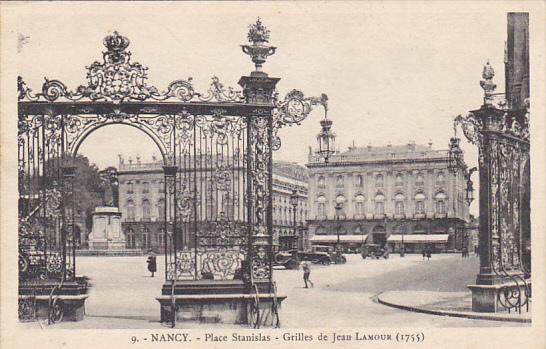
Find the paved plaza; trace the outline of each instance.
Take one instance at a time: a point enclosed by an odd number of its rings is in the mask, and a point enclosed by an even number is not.
[[[367,327],[483,327],[506,326],[527,326],[529,324],[447,317],[416,313],[389,307],[378,303],[375,297],[382,292],[394,291],[463,292],[468,290],[464,286],[473,282],[478,269],[479,262],[477,256],[463,259],[458,255],[450,254],[433,255],[431,261],[423,261],[421,255],[407,255],[404,259],[395,254],[386,260],[364,260],[357,254],[347,256],[348,264],[327,266],[312,265],[311,279],[316,283],[314,288],[303,288],[302,271],[277,269],[274,274],[280,293],[288,296],[282,305],[281,318],[283,328]],[[145,257],[78,257],[78,272],[90,278],[91,287],[86,305],[86,319],[80,322],[63,322],[50,327],[28,322],[22,326],[41,326],[45,328],[102,328],[115,329],[124,328],[151,329],[164,327],[159,322],[159,304],[154,298],[159,295],[164,279],[163,256],[158,256],[158,272],[153,279],[146,269]],[[197,325],[178,322],[177,328],[237,328],[237,325],[219,325],[215,324]]]

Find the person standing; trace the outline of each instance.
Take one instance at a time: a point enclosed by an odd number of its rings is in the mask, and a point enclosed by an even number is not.
[[[303,279],[305,284],[305,288],[308,288],[308,283],[312,286],[310,287],[314,287],[314,284],[309,278],[311,272],[309,263],[305,261],[303,262],[302,263],[303,275]]]
[[[150,251],[150,253],[147,260],[148,269],[151,273],[151,277],[154,277],[154,274],[156,271],[157,270],[156,257],[153,251]]]
[[[427,249],[426,246],[423,246],[422,251],[422,260],[425,260],[426,254]]]
[[[427,246],[426,251],[427,260],[430,260],[432,252],[432,248],[429,246]]]

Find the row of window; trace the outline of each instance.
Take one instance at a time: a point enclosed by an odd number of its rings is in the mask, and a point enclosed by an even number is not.
[[[273,207],[272,211],[273,221],[274,224],[293,224],[294,219],[293,212],[292,208]],[[302,223],[307,220],[307,210],[300,209],[296,216],[296,221]]]
[[[126,203],[126,213],[127,215],[126,220],[130,221],[134,221],[136,216],[136,206],[133,200],[129,199]],[[141,216],[143,220],[150,220],[151,216],[151,202],[147,199],[143,199],[141,206],[142,214]],[[157,203],[158,215],[158,220],[163,221],[165,218],[165,203],[164,199],[160,199]]]
[[[415,214],[425,214],[425,197],[418,194],[416,197],[415,206]],[[382,195],[378,200],[377,196],[374,205],[374,209],[373,213],[377,215],[385,215],[385,209],[384,198]],[[446,214],[446,199],[442,197],[435,200],[435,210],[437,214]],[[317,216],[324,217],[327,215],[326,208],[326,203],[325,199],[317,202]],[[405,204],[403,199],[395,201],[395,215],[405,215]],[[354,215],[364,215],[364,200],[359,201],[355,201],[354,206],[355,210]],[[341,215],[345,215],[342,208]]]
[[[150,191],[150,183],[148,182],[142,182],[142,193],[149,193]],[[127,185],[127,193],[132,194],[130,193],[134,193],[134,183],[132,182],[127,182],[126,187]],[[164,181],[159,181],[158,187],[158,192],[163,193],[165,192],[164,187]]]
[[[379,188],[384,187],[384,176],[381,174],[377,174],[375,177],[375,186]],[[342,188],[345,186],[344,175],[337,175],[335,183],[336,188]],[[439,172],[436,177],[436,185],[445,185],[446,181],[445,176],[443,172]],[[404,178],[402,174],[397,174],[395,177],[395,186],[400,187],[404,186]],[[355,187],[364,187],[364,175],[357,175],[355,178]],[[419,186],[424,185],[424,175],[421,173],[417,173],[415,177],[415,184]],[[326,188],[326,184],[325,177],[321,175],[318,178],[318,188]]]
[[[341,226],[335,228],[335,232],[339,232],[341,235],[348,234],[360,235],[361,234],[367,234],[365,227],[360,225],[355,227],[353,231],[349,231],[352,229],[347,229],[347,227]],[[411,229],[403,225],[399,225],[394,227],[392,233],[395,234],[408,233]],[[412,234],[425,234],[428,232],[427,227],[417,224],[412,230]],[[331,229],[328,229],[320,224],[316,229],[315,232],[316,235],[326,235],[331,233]],[[386,233],[386,229],[381,226],[377,226],[369,232],[374,233]],[[436,233],[449,233],[449,230],[444,227],[439,227],[433,228]]]
[[[142,232],[137,236],[132,228],[126,231],[126,248],[152,248],[152,237],[153,235],[148,228],[144,228]],[[158,234],[155,234],[157,238],[157,245],[164,246],[165,241],[165,237],[163,232],[159,232]]]

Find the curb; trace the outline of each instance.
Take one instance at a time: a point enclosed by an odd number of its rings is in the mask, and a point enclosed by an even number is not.
[[[433,315],[456,317],[472,319],[488,320],[497,321],[511,322],[522,323],[531,323],[531,319],[515,318],[511,318],[500,316],[495,316],[476,314],[457,312],[438,310],[434,310],[415,307],[397,304],[380,299],[383,292],[376,295],[377,302],[383,305],[408,311],[428,314]]]

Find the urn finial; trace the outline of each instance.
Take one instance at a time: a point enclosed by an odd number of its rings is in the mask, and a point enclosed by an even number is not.
[[[486,100],[493,94],[496,88],[496,84],[493,81],[495,74],[493,67],[490,64],[489,59],[485,65],[484,64],[482,75],[483,80],[479,81],[481,86],[484,91],[484,93]]]
[[[251,45],[241,45],[243,52],[251,57],[252,61],[255,65],[256,72],[261,72],[263,75],[262,66],[265,62],[267,58],[275,53],[276,48],[265,44],[269,43],[270,31],[262,23],[259,16],[255,24],[249,25],[249,31],[247,35],[247,39]]]

